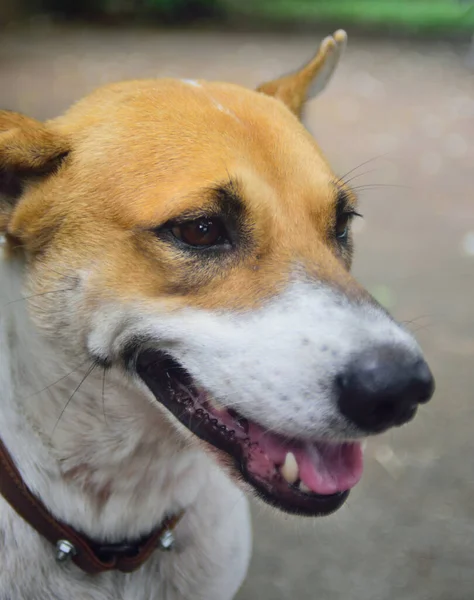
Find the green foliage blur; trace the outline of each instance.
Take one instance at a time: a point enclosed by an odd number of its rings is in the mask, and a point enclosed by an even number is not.
[[[0,9],[9,5],[12,11],[21,9],[25,14],[45,13],[72,20],[85,18],[99,21],[109,19],[124,20],[128,23],[137,22],[167,22],[182,24],[196,23],[205,20],[236,25],[246,24],[269,27],[301,25],[320,27],[333,26],[366,30],[416,33],[423,34],[466,33],[474,31],[474,0],[0,0]]]
[[[386,28],[411,32],[432,32],[465,31],[470,32],[474,31],[474,0],[226,0],[228,8],[237,11],[244,11],[250,16],[261,18],[276,24],[296,22],[335,23],[342,27],[349,26],[358,26],[364,29]]]

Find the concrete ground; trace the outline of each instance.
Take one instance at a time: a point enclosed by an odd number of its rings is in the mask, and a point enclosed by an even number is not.
[[[303,520],[283,517],[255,506],[255,552],[248,578],[238,598],[242,600],[320,599],[325,600],[474,600],[474,397],[474,75],[464,66],[462,50],[448,45],[352,40],[340,70],[328,91],[308,108],[307,123],[340,174],[355,169],[350,175],[359,189],[365,220],[357,225],[355,272],[363,283],[417,334],[437,378],[437,394],[412,425],[369,442],[364,479],[339,513],[324,520]],[[123,78],[166,75],[229,80],[251,86],[300,65],[316,48],[318,36],[184,33],[117,30],[49,30],[47,22],[38,22],[31,31],[3,33],[0,38],[0,105],[42,118],[52,117],[100,83]]]

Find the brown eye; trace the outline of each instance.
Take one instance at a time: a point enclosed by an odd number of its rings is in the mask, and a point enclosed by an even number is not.
[[[335,232],[335,236],[339,241],[343,242],[347,239],[349,232],[350,223],[354,217],[362,217],[362,215],[354,210],[352,210],[339,214],[336,219]]]
[[[347,238],[349,226],[349,221],[351,217],[350,213],[345,213],[337,216],[336,227],[336,238],[339,240],[344,240]]]
[[[187,245],[201,248],[214,246],[228,241],[224,225],[219,219],[203,218],[183,223],[175,226],[171,228],[172,234],[178,239]]]

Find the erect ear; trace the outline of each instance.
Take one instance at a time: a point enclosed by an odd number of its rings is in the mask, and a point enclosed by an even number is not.
[[[55,170],[61,160],[70,151],[67,141],[43,123],[11,111],[0,110],[0,232],[6,231],[10,216],[28,181],[45,176]]]
[[[323,40],[315,57],[300,70],[272,81],[260,85],[256,90],[280,100],[294,113],[299,117],[305,102],[321,93],[328,83],[332,76],[343,52],[347,41],[347,35],[345,31],[339,30]]]

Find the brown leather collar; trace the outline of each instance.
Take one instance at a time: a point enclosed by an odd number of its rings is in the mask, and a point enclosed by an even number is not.
[[[169,549],[172,541],[172,532],[182,517],[182,512],[167,518],[148,536],[134,543],[101,545],[53,517],[42,503],[26,486],[7,449],[0,439],[0,493],[17,513],[33,528],[56,548],[56,557],[59,561],[69,558],[81,569],[88,574],[93,575],[112,570],[131,572],[139,568],[157,548]]]

